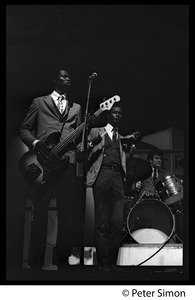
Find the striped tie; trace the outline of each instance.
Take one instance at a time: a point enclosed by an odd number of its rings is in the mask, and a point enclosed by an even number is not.
[[[63,102],[62,102],[65,98],[65,96],[63,95],[61,96],[59,96],[57,100],[58,102],[57,101],[57,106],[61,114],[62,112],[63,114],[64,109],[63,106]]]

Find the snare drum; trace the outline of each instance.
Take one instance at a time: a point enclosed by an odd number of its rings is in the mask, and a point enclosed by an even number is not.
[[[183,190],[182,181],[178,179],[175,175],[171,175],[167,176],[158,182],[155,187],[157,191],[159,194],[160,198],[164,203],[168,205],[172,205],[182,200],[183,198]]]

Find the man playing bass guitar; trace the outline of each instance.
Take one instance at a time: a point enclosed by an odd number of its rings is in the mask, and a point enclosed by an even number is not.
[[[29,167],[25,167],[28,177],[29,183],[36,185],[36,180],[41,179],[40,187],[44,189],[35,188],[34,197],[34,212],[31,235],[30,248],[30,265],[32,268],[41,269],[44,263],[44,258],[47,235],[47,228],[48,208],[53,192],[57,203],[58,223],[58,231],[57,236],[56,249],[58,260],[58,269],[68,264],[68,258],[71,253],[71,249],[74,243],[73,239],[74,235],[72,231],[74,227],[73,221],[76,202],[75,191],[75,185],[76,171],[75,166],[76,162],[75,155],[75,146],[74,141],[62,152],[60,158],[56,154],[49,151],[58,141],[58,144],[81,124],[81,105],[71,102],[67,97],[67,92],[71,85],[70,73],[62,66],[54,70],[53,77],[54,89],[52,93],[46,96],[38,97],[34,99],[20,128],[20,138],[34,153],[40,165],[29,162]],[[60,176],[55,175],[47,183],[47,172],[40,174],[43,166],[50,165],[48,166],[55,169],[55,164],[61,163]],[[30,156],[26,161],[30,160]]]

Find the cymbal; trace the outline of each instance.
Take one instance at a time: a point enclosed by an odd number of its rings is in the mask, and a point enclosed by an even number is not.
[[[140,158],[128,158],[127,161],[127,176],[131,177],[133,179],[131,180],[137,181],[146,179],[151,176],[152,172],[152,169],[150,165],[147,161]]]

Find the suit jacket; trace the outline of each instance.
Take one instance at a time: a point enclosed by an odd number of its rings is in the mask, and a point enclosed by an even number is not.
[[[138,194],[138,198],[143,197],[141,196],[145,194],[143,193],[150,194],[156,194],[156,191],[155,186],[159,181],[163,179],[167,174],[161,170],[159,170],[158,175],[158,179],[156,183],[156,184],[154,182],[152,175],[146,179],[142,181],[142,185],[140,190]]]
[[[101,142],[94,147],[91,152],[89,158],[89,169],[87,173],[87,186],[89,187],[93,185],[97,177],[101,167],[103,158],[105,143],[105,135],[104,135]],[[97,137],[105,132],[105,127],[100,127],[102,128],[95,128],[91,129],[90,134],[89,132],[88,140],[91,141],[96,137]],[[120,141],[121,135],[119,135],[120,154],[122,167],[124,172],[124,177],[126,173],[126,157],[125,153],[122,149],[122,146]]]
[[[35,98],[32,103],[20,128],[20,137],[23,142],[30,148],[32,147],[32,144],[36,139],[43,140],[49,135],[53,132],[61,130],[64,122],[65,122],[61,135],[61,139],[63,139],[69,135],[81,122],[81,105],[67,101],[66,109],[62,116],[55,106],[51,97],[51,93],[50,95]],[[75,156],[74,151],[70,150],[67,154],[69,155],[71,164],[75,162]]]

